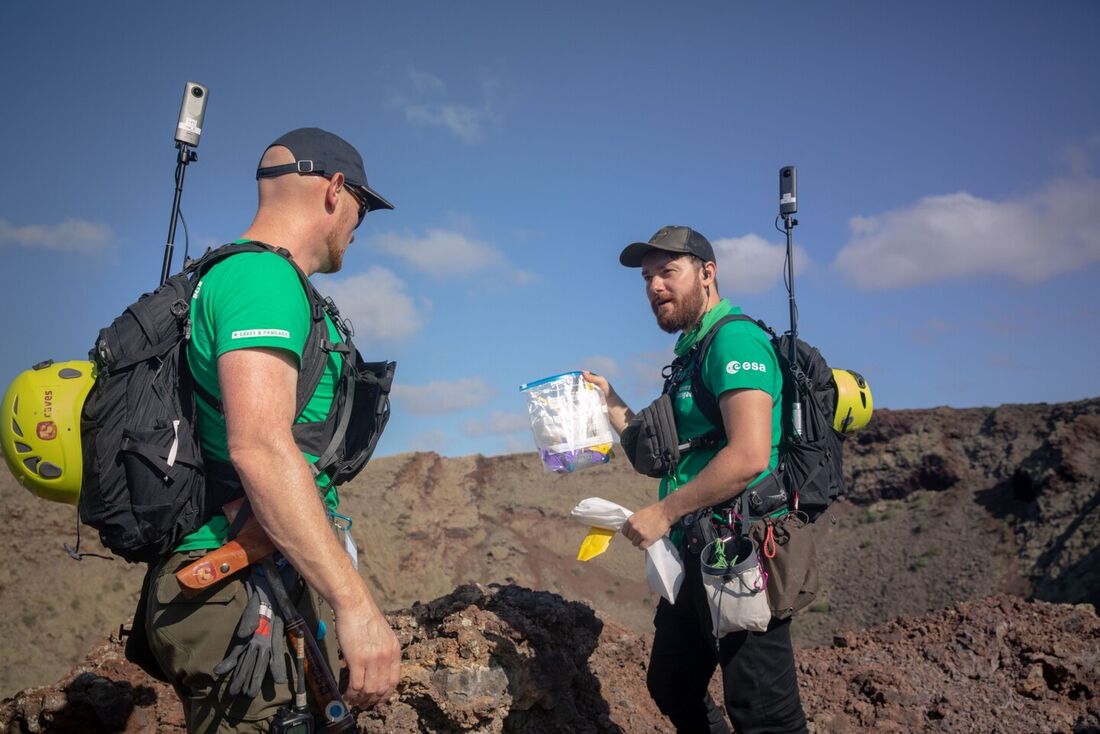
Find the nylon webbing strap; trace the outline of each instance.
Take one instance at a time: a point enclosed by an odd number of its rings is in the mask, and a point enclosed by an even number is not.
[[[240,506],[234,519],[228,527],[226,536],[227,540],[232,540],[238,535],[245,523],[252,514],[250,501],[246,498]]]
[[[305,160],[301,160],[294,163],[266,167],[257,169],[256,174],[256,179],[275,177],[290,173],[297,173],[305,175],[325,175],[325,165],[323,161]]]
[[[116,371],[125,369],[134,365],[155,357],[162,357],[168,353],[179,341],[171,339],[167,339],[157,344],[153,345],[146,349],[129,356],[127,359],[118,361],[110,365],[111,369]]]
[[[692,390],[696,405],[704,416],[715,428],[697,440],[714,443],[727,438],[719,404],[713,393],[706,385],[702,377],[702,365],[711,344],[722,326],[733,321],[745,321],[755,324],[771,337],[775,337],[774,333],[765,323],[745,314],[728,314],[717,321],[698,344],[687,367],[690,371]],[[742,535],[747,534],[751,515],[750,498],[750,491],[746,488],[736,497],[728,502],[725,507],[737,506],[742,519],[738,532]]]
[[[224,415],[224,410],[222,402],[197,382],[196,379],[191,382],[195,395],[204,401],[218,413]]]
[[[302,356],[302,366],[309,365],[309,370],[299,374],[296,398],[295,419],[302,414],[323,375],[326,363],[324,346],[318,347],[316,356],[311,352],[307,354],[312,344],[325,344],[323,297],[317,292],[312,283],[293,259],[289,250],[256,240],[249,240],[241,243],[231,243],[206,254],[193,264],[192,268],[199,271],[200,276],[226,257],[245,252],[272,252],[281,256],[294,269],[306,294],[311,310],[311,327]],[[195,393],[220,414],[224,413],[221,401],[194,380]]]
[[[692,391],[696,405],[710,423],[725,437],[725,430],[719,406],[716,398],[706,385],[702,378],[702,365],[711,344],[722,326],[733,321],[746,321],[755,324],[767,333],[771,332],[764,324],[745,314],[731,314],[722,318],[710,329],[697,346],[697,350],[689,365],[692,384]]]
[[[336,429],[328,446],[316,463],[319,470],[328,472],[330,462],[343,444],[353,409],[356,384],[356,380],[349,377],[352,369],[349,358],[345,357],[343,361],[342,377],[346,383],[343,405],[339,407],[340,413]]]

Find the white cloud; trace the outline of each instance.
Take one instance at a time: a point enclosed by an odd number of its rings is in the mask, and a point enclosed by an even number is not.
[[[1060,157],[1071,175],[1075,177],[1086,177],[1092,169],[1100,152],[1100,132],[1096,132],[1079,141],[1066,146],[1061,152]]]
[[[425,235],[420,237],[407,232],[403,234],[388,232],[375,235],[371,240],[371,245],[384,252],[404,260],[416,268],[436,277],[444,277],[448,275],[465,275],[486,269],[504,257],[494,248],[485,242],[471,238],[459,232],[440,229],[429,229]]]
[[[628,363],[627,384],[633,391],[642,396],[649,396],[646,400],[653,399],[663,386],[662,369],[671,363],[675,356],[670,344],[668,351],[653,351],[637,353],[631,356]]]
[[[442,79],[430,73],[410,68],[408,73],[411,96],[399,95],[391,100],[391,106],[401,109],[408,121],[417,124],[442,127],[467,144],[479,143],[486,138],[487,126],[499,119],[494,107],[496,80],[484,77],[480,83],[481,100],[472,103],[446,98],[447,88]]]
[[[610,357],[599,355],[595,355],[582,359],[579,363],[581,367],[611,380],[618,378],[621,374],[621,370],[617,362]]]
[[[353,275],[338,281],[325,281],[322,286],[326,294],[331,296],[339,308],[342,316],[352,321],[359,344],[364,347],[368,340],[399,340],[410,336],[423,328],[425,317],[423,311],[430,307],[430,302],[422,301],[419,307],[406,292],[406,283],[386,268],[374,266],[364,273]]]
[[[445,128],[466,143],[476,143],[484,139],[483,124],[483,113],[473,108],[461,105],[446,104],[442,105],[411,104],[404,107],[406,118],[411,122],[440,126]]]
[[[0,218],[0,245],[6,245],[83,254],[99,254],[115,249],[115,236],[109,226],[83,220],[70,218],[54,225],[32,225],[16,226],[5,219]]]
[[[510,435],[503,438],[503,453],[511,454],[520,453],[528,453],[535,450],[535,445],[530,437],[521,437],[517,435]]]
[[[411,81],[416,92],[420,94],[431,94],[443,92],[446,86],[441,79],[433,74],[415,69],[410,69],[408,73]]]
[[[395,383],[391,393],[395,403],[395,411],[406,411],[419,415],[434,415],[457,412],[484,405],[492,396],[493,390],[482,378],[464,378],[452,381],[435,381],[422,385],[410,385]]]
[[[517,433],[530,431],[530,419],[526,414],[494,412],[487,418],[467,421],[464,425],[464,432],[466,436],[474,438],[489,436],[509,436]]]
[[[451,437],[444,431],[436,429],[423,432],[412,437],[407,441],[408,450],[415,451],[433,451],[441,454],[446,448]]]
[[[922,321],[910,330],[910,334],[917,343],[928,347],[940,345],[944,338],[956,332],[959,327],[957,323],[935,317],[931,317]]]
[[[765,292],[782,282],[786,249],[786,244],[771,243],[760,236],[752,233],[739,237],[718,239],[712,243],[719,264],[718,279],[720,289],[738,294],[752,294]],[[804,271],[810,263],[807,253],[800,245],[793,245],[796,275]]]
[[[857,285],[866,289],[900,288],[965,276],[992,274],[1004,275],[1026,283],[1036,283],[1100,260],[1100,179],[1078,176],[1053,181],[1035,194],[1002,201],[984,199],[965,192],[925,197],[911,206],[868,217],[854,216],[850,221],[852,237],[838,255],[834,265]]]
[[[402,259],[411,266],[436,278],[443,279],[463,276],[490,270],[501,271],[507,280],[519,285],[527,284],[536,278],[528,272],[515,269],[502,252],[489,243],[469,236],[458,231],[434,228],[428,230],[424,237],[408,233],[383,232],[370,238],[370,246],[380,251]]]
[[[534,272],[515,269],[510,268],[506,274],[507,278],[515,285],[523,286],[531,284],[538,280],[538,276]]]

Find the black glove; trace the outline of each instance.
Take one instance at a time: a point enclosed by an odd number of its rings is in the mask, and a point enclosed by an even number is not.
[[[214,667],[214,675],[221,676],[231,672],[229,691],[231,695],[244,695],[252,699],[258,695],[268,669],[275,683],[286,683],[284,622],[274,603],[268,580],[259,566],[253,566],[251,574],[244,582],[248,595],[247,605],[236,631],[236,638],[227,656]]]

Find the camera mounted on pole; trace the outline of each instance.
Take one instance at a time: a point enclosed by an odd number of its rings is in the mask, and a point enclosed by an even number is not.
[[[162,267],[160,284],[164,284],[171,273],[172,260],[177,220],[182,218],[180,210],[180,203],[186,167],[190,163],[197,160],[197,154],[194,149],[199,144],[208,96],[208,87],[194,82],[186,82],[176,129],[177,164],[175,174],[175,190],[168,235]],[[186,221],[184,225],[186,231]]]
[[[786,166],[780,169],[780,210],[779,217],[783,219],[786,236],[786,270],[785,277],[789,298],[790,332],[791,337],[789,345],[788,364],[796,381],[800,376],[794,373],[797,369],[797,305],[795,296],[793,258],[793,228],[799,224],[793,216],[797,211],[797,172],[795,166]],[[790,419],[792,435],[797,439],[803,435],[802,402],[796,397],[792,403]]]

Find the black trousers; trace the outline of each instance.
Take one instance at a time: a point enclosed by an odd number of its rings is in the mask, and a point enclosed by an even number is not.
[[[794,734],[808,731],[800,699],[788,620],[773,620],[765,632],[738,632],[725,635],[717,646],[711,631],[710,613],[701,580],[698,556],[684,551],[685,577],[675,605],[661,599],[654,619],[655,633],[647,680],[649,692],[660,710],[672,721],[679,733],[706,734],[725,731],[724,722],[718,722],[706,689],[716,667],[721,665],[725,709],[738,734]]]

